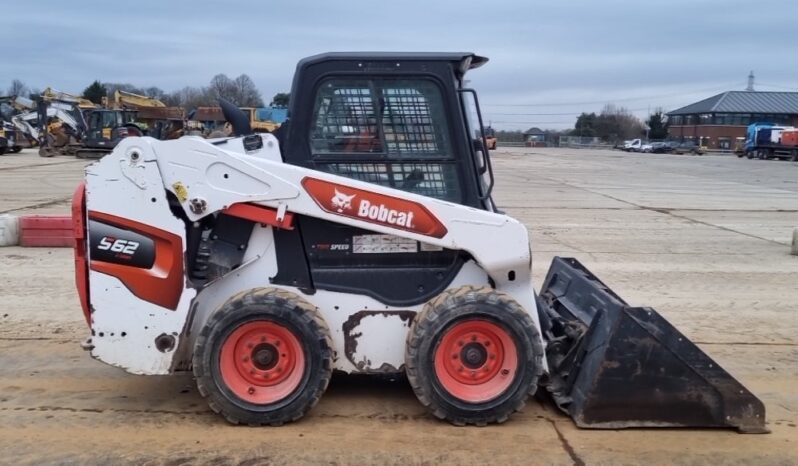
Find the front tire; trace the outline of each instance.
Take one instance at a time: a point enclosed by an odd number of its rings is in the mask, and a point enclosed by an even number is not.
[[[277,426],[300,419],[317,403],[329,384],[332,368],[332,344],[329,329],[315,308],[295,294],[274,288],[258,288],[233,297],[214,313],[201,331],[196,343],[193,358],[193,369],[200,394],[207,399],[212,410],[223,415],[231,424],[268,425]]]
[[[524,406],[527,398],[535,393],[543,365],[543,352],[540,335],[530,315],[508,295],[490,289],[467,286],[446,291],[427,304],[414,321],[407,339],[405,362],[407,376],[418,399],[437,417],[458,425],[484,425],[503,422]]]

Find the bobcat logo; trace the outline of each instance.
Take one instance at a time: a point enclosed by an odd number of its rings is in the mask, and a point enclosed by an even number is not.
[[[332,206],[338,213],[342,213],[345,210],[352,210],[352,204],[351,206],[352,199],[357,195],[350,195],[348,196],[342,193],[335,189],[335,194],[331,200]]]

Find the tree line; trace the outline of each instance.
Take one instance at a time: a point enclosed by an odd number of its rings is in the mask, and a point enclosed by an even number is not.
[[[611,142],[648,136],[649,139],[663,139],[667,137],[667,123],[662,109],[655,110],[644,123],[625,108],[607,104],[598,115],[594,112],[588,113],[584,112],[577,117],[574,129],[570,131],[570,136],[591,137],[597,137],[607,142]]]
[[[84,89],[80,96],[100,105],[104,96],[112,100],[115,92],[119,90],[145,96],[162,101],[167,106],[181,107],[192,109],[203,106],[217,106],[220,97],[230,101],[240,107],[264,107],[264,101],[259,90],[252,79],[246,73],[232,79],[225,74],[217,74],[212,78],[207,86],[194,87],[188,86],[171,92],[167,92],[157,86],[141,87],[128,83],[103,82],[99,80],[95,80]],[[6,95],[27,97],[33,100],[38,100],[43,92],[38,89],[32,89],[19,79],[14,79],[7,89]],[[281,92],[276,94],[268,105],[287,108],[291,94]]]

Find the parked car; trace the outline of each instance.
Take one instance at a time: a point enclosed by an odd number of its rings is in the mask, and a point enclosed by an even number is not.
[[[653,150],[653,144],[657,144],[655,143],[647,143],[641,145],[640,152],[647,153],[651,153]]]
[[[705,153],[705,149],[692,141],[686,141],[679,144],[673,148],[672,152],[676,154],[686,154],[701,155]]]
[[[662,141],[660,142],[655,142],[651,144],[651,148],[650,153],[669,153],[680,143],[671,141]]]

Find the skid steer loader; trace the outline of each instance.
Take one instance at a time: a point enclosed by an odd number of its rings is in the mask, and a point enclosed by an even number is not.
[[[652,309],[629,306],[575,259],[556,258],[538,295],[532,287],[529,235],[523,224],[499,211],[491,198],[494,179],[475,91],[464,87],[464,74],[488,60],[470,53],[330,53],[304,59],[298,64],[292,88],[289,121],[273,134],[253,134],[246,116],[228,102],[220,102],[235,137],[207,140],[190,136],[167,142],[135,136],[121,140],[112,153],[87,168],[85,181],[74,195],[77,287],[91,336],[84,344],[94,358],[136,374],[165,374],[192,370],[200,393],[214,410],[233,423],[276,425],[300,419],[320,400],[334,370],[365,374],[405,374],[417,396],[433,415],[457,425],[503,422],[541,388],[581,427],[596,428],[675,426],[731,427],[745,433],[766,431],[763,404]]]

